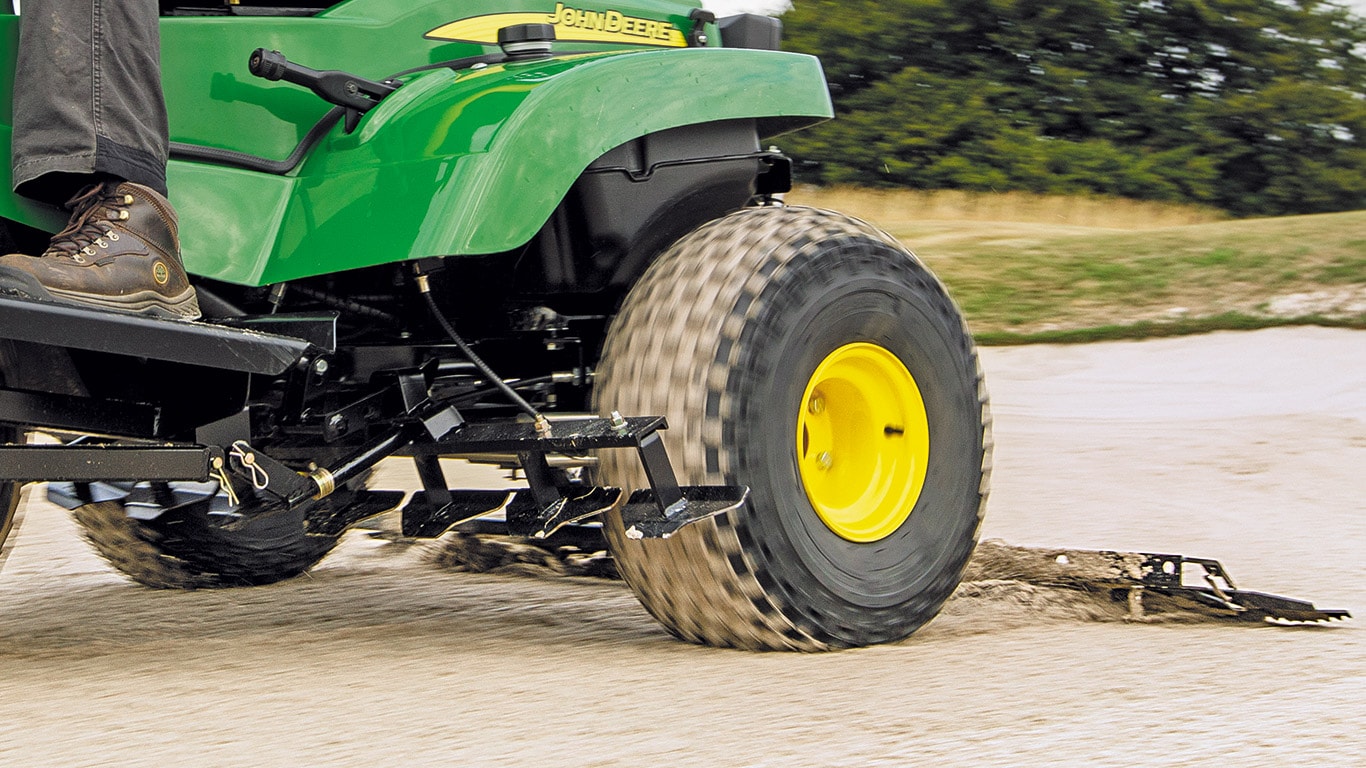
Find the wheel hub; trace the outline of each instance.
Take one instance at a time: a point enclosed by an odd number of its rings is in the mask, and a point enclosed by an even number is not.
[[[928,423],[922,396],[914,378],[896,356],[876,343],[856,342],[835,349],[819,364],[807,383],[797,421],[797,470],[808,500],[827,527],[839,536],[854,542],[875,542],[896,532],[909,516],[923,488],[930,450]]]

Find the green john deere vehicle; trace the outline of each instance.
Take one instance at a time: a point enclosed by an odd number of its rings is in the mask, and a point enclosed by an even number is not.
[[[162,3],[162,62],[173,146],[169,177],[185,261],[205,317],[177,321],[0,295],[0,540],[14,524],[25,483],[47,481],[47,498],[71,509],[97,550],[129,577],[148,586],[186,588],[264,584],[300,574],[324,557],[350,525],[399,508],[406,536],[492,531],[544,541],[596,530],[644,607],[676,636],[694,642],[754,649],[829,649],[900,640],[932,618],[957,585],[975,543],[988,481],[989,415],[978,358],[958,310],[931,272],[888,234],[838,213],[782,204],[792,170],[780,136],[833,116],[819,61],[779,50],[777,21],[748,15],[720,19],[688,2],[648,0],[585,4],[532,0],[191,0]],[[66,213],[5,193],[0,199],[4,246],[37,253]],[[450,488],[440,457],[517,463],[529,483],[516,491]],[[415,461],[422,491],[366,488],[371,468],[391,455]],[[0,82],[12,83],[17,16],[0,14]]]

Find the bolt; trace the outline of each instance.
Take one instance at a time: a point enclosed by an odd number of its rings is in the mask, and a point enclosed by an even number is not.
[[[825,409],[824,397],[816,393],[811,399],[808,406],[809,410],[812,414],[821,414]]]
[[[621,430],[625,429],[627,426],[626,420],[619,411],[611,411],[611,425],[614,429]]]
[[[833,464],[833,455],[828,451],[823,451],[818,454],[817,461],[822,470],[830,470]]]
[[[333,414],[328,420],[328,428],[337,434],[345,434],[348,430],[348,426],[346,418],[340,414]]]
[[[330,366],[327,360],[323,358],[319,358],[314,362],[313,367],[314,373],[320,376],[325,374],[329,369]]]

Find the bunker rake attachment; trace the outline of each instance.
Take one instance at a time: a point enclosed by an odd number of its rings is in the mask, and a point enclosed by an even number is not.
[[[966,581],[1007,580],[1094,593],[1108,593],[1111,599],[1126,602],[1128,620],[1144,621],[1158,614],[1193,614],[1227,621],[1290,624],[1326,622],[1351,618],[1349,611],[1338,609],[1320,609],[1305,601],[1237,588],[1222,565],[1216,560],[1167,554],[1018,547],[995,541],[982,541],[965,577]]]

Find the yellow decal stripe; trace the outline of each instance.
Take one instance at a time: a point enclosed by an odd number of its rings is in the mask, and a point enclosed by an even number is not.
[[[640,44],[671,47],[685,47],[687,43],[683,33],[671,23],[626,15],[616,11],[580,10],[558,2],[554,11],[550,13],[517,12],[486,15],[464,19],[443,25],[428,32],[426,38],[492,45],[497,43],[498,29],[519,24],[537,23],[552,24],[555,28],[557,40],[567,42],[595,42]]]
[[[538,23],[550,23],[550,15],[545,13],[502,13],[469,18],[445,24],[428,32],[425,38],[497,45],[497,31],[502,28],[519,24]]]

